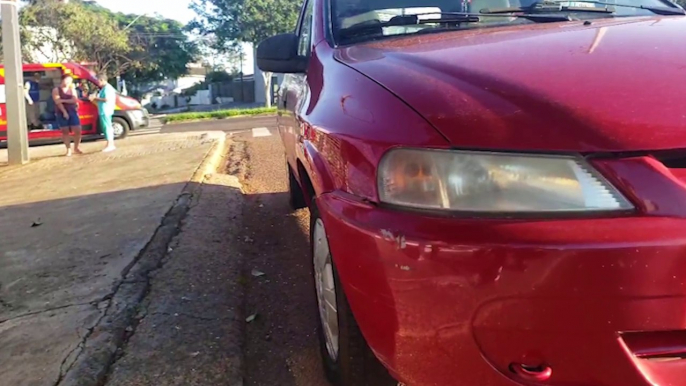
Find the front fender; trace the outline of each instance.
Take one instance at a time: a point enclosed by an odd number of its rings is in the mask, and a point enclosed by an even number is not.
[[[325,44],[318,44],[315,49],[305,79],[307,92],[295,111],[299,122],[299,137],[295,145],[297,156],[311,181],[316,196],[336,191],[346,192],[366,201],[378,202],[377,181],[377,168],[382,157],[391,148],[398,146],[448,148],[450,144],[427,121],[403,101],[371,79],[335,59],[332,48]],[[305,181],[304,176],[298,176],[301,183]]]
[[[321,155],[315,145],[309,141],[305,141],[302,145],[302,150],[303,156],[306,162],[303,162],[303,166],[309,178],[316,197],[317,196],[336,190],[336,187],[332,176],[329,170],[327,163],[323,160]],[[298,177],[303,181],[302,176]]]

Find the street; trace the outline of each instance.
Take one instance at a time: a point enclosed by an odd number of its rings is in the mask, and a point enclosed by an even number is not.
[[[164,126],[141,131],[122,141],[117,154],[106,158],[97,152],[102,142],[84,144],[87,155],[70,159],[59,157],[60,145],[31,148],[37,160],[21,169],[0,170],[0,180],[11,187],[0,201],[3,222],[0,261],[5,267],[0,275],[0,345],[7,349],[0,356],[0,378],[9,385],[291,385],[314,386],[327,385],[322,372],[316,330],[316,309],[308,250],[309,215],[307,209],[294,212],[289,208],[283,150],[273,116]],[[170,179],[170,167],[180,165],[178,156],[191,150],[191,144],[171,142],[197,138],[216,138],[220,129],[227,134],[226,156],[201,183],[180,184],[200,158],[186,156],[188,167]],[[99,178],[88,177],[65,185],[63,191],[47,189],[63,176],[52,171],[58,168],[69,174],[68,164],[76,175],[90,175],[102,166],[110,170]],[[12,181],[37,179],[32,193],[25,193],[25,187]],[[45,341],[54,349],[36,354]],[[20,230],[10,230],[11,223],[22,223]],[[79,202],[88,205],[88,211],[79,210]],[[71,219],[64,211],[82,214]],[[105,229],[117,223],[115,233]],[[206,149],[207,140],[197,143]],[[111,200],[118,195],[127,200]],[[44,202],[39,207],[28,202]]]
[[[686,386],[686,115],[678,104],[685,95],[686,0],[608,2],[603,0],[508,2],[309,0],[305,1],[149,0],[0,0],[2,42],[0,70],[0,386]]]
[[[316,304],[311,273],[309,251],[309,214],[307,210],[292,212],[288,203],[286,166],[280,139],[277,135],[254,137],[252,131],[235,136],[234,141],[244,141],[248,163],[243,167],[231,167],[243,174],[246,197],[244,204],[244,242],[247,264],[245,273],[249,275],[246,296],[246,313],[258,315],[257,320],[246,327],[246,384],[255,386],[280,385],[318,386],[327,384],[324,379],[319,357],[319,349],[316,332]],[[253,268],[265,273],[264,277],[256,279],[250,274]]]
[[[159,119],[153,119],[149,128],[144,128],[132,131],[130,135],[134,136],[143,135],[148,135],[162,133],[202,132],[211,131],[221,131],[234,133],[251,130],[254,128],[259,128],[276,129],[276,122],[274,117],[267,116],[257,117],[239,117],[228,120],[219,120],[198,122],[178,123],[166,125],[162,124]]]
[[[327,386],[321,367],[316,330],[316,307],[310,272],[308,247],[309,217],[306,209],[293,213],[288,204],[287,180],[281,142],[275,130],[261,130],[276,127],[275,118],[244,118],[164,126],[162,133],[221,129],[229,133],[233,142],[223,173],[238,177],[242,184],[244,194],[240,202],[233,202],[233,208],[212,206],[212,214],[197,214],[211,220],[202,225],[188,224],[182,229],[180,242],[198,245],[198,232],[210,232],[216,238],[226,238],[230,240],[208,242],[197,257],[223,256],[227,262],[238,258],[242,262],[238,279],[243,295],[243,317],[240,321],[244,360],[243,383],[250,386]],[[221,342],[236,331],[227,330],[226,323],[212,323],[215,317],[207,317],[224,296],[231,298],[236,294],[197,287],[214,283],[218,286],[231,286],[222,282],[224,272],[216,267],[203,273],[204,278],[195,285],[187,285],[196,282],[188,272],[191,267],[181,268],[174,285],[164,292],[178,291],[177,298],[202,299],[202,303],[189,307],[203,316],[199,326],[197,318],[183,322],[180,309],[188,313],[188,301],[149,320],[144,319],[124,349],[122,357],[115,364],[107,385],[191,385],[238,384],[228,377],[220,375],[216,372],[226,366],[224,355],[215,353],[224,348],[219,344],[198,346],[197,341],[215,340]],[[254,320],[248,323],[244,319],[253,316]],[[203,265],[199,260],[190,266]]]

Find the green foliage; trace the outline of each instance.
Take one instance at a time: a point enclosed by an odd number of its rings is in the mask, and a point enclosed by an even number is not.
[[[182,24],[174,20],[155,17],[114,13],[96,3],[73,0],[67,4],[62,4],[54,0],[34,0],[21,10],[22,39],[26,53],[36,51],[40,52],[50,46],[53,52],[41,52],[46,56],[57,62],[68,60],[98,62],[97,70],[105,72],[112,76],[121,74],[123,79],[135,82],[147,82],[179,77],[187,73],[187,64],[195,60],[199,48],[187,38]],[[35,61],[31,57],[26,57],[26,61]]]
[[[223,119],[240,116],[250,116],[276,113],[276,108],[255,108],[253,109],[236,109],[222,110],[207,112],[193,112],[168,115],[165,119],[166,123],[191,121],[219,119]]]
[[[97,62],[96,70],[110,74],[116,74],[131,66],[131,60],[126,56],[132,51],[128,43],[128,36],[114,20],[101,13],[96,12],[84,6],[78,2],[71,2],[67,4],[58,3],[53,0],[34,0],[20,11],[20,23],[23,27],[24,44],[29,52],[33,50],[40,52],[55,61],[70,60],[88,62]]]
[[[188,28],[206,35],[211,35],[215,37],[215,49],[228,50],[233,49],[233,44],[239,41],[256,43],[266,38],[276,34],[293,31],[295,28],[302,0],[194,0],[191,7],[200,16],[189,24]]]
[[[156,81],[168,78],[176,78],[186,74],[188,64],[196,59],[198,48],[194,43],[190,42],[184,32],[183,25],[177,21],[153,17],[141,17],[134,15],[120,15],[120,25],[125,27],[130,25],[129,40],[133,51],[131,56],[135,63],[133,69],[125,74],[124,78],[131,81]]]
[[[157,81],[169,78],[177,78],[187,73],[187,64],[195,60],[198,53],[198,46],[189,40],[185,33],[184,26],[175,20],[131,14],[115,13],[95,3],[89,3],[83,5],[115,20],[121,28],[127,31],[131,50],[129,57],[133,61],[131,68],[121,75],[124,80],[135,82],[148,82]]]
[[[295,30],[302,0],[193,0],[191,8],[200,16],[187,26],[191,30],[213,38],[213,48],[221,52],[229,52],[235,50],[238,42],[258,43],[271,36]],[[271,104],[271,74],[263,73],[265,81],[265,98],[268,108]]]
[[[209,73],[208,73],[206,77],[206,82],[211,83],[230,82],[233,80],[233,76],[225,71],[213,71]]]

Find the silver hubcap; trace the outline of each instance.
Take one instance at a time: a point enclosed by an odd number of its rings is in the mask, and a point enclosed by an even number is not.
[[[314,262],[314,271],[319,311],[320,318],[323,326],[327,350],[332,360],[336,360],[338,356],[339,344],[339,334],[336,297],[336,292],[334,278],[332,261],[325,229],[321,219],[316,220],[314,232],[314,251],[313,256]]]
[[[122,124],[118,123],[114,122],[116,123],[113,123],[113,133],[115,137],[120,137],[124,132],[124,128]]]

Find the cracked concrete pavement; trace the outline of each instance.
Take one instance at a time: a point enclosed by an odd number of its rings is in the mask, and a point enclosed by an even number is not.
[[[178,232],[179,224],[192,204],[199,185],[190,182],[218,138],[196,133],[131,138],[121,142],[118,152],[107,154],[97,153],[102,143],[85,144],[86,155],[72,158],[54,157],[47,151],[46,158],[20,168],[0,169],[3,193],[0,197],[0,337],[0,379],[3,385],[91,385],[103,380],[118,348],[125,342],[139,311],[138,304],[149,291],[150,273],[160,266],[167,253],[168,244]]]
[[[160,268],[151,276],[150,291],[140,307],[132,334],[122,348],[121,355],[114,364],[106,385],[111,386],[131,386],[156,385],[175,386],[242,385],[243,294],[244,290],[241,278],[242,256],[236,245],[240,243],[235,237],[226,236],[237,234],[241,225],[241,209],[242,195],[238,181],[235,177],[217,174],[210,177],[200,188],[176,238],[172,242]]]

